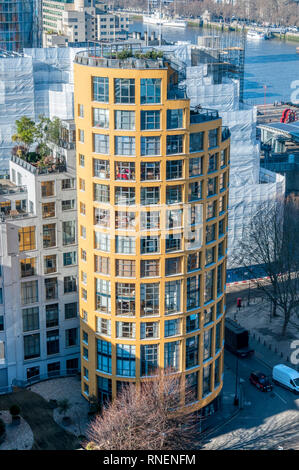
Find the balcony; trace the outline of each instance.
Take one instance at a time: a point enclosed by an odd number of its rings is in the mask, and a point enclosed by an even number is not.
[[[222,128],[221,141],[223,142],[228,139],[229,139],[231,134],[229,128],[227,126],[223,126]]]
[[[58,146],[66,150],[74,150],[75,148],[75,142],[68,141],[61,139],[59,139],[59,143]]]
[[[10,195],[22,193],[27,193],[27,187],[25,186],[16,186],[11,183],[11,185],[9,181],[8,180],[7,184],[0,184],[0,195]]]
[[[135,181],[135,170],[127,168],[117,168],[116,170],[115,179],[119,181]]]
[[[200,123],[209,121],[219,119],[219,114],[217,110],[212,109],[195,107],[195,108],[190,110],[190,124],[198,124]]]
[[[11,161],[15,163],[33,174],[39,175],[40,174],[60,173],[66,171],[66,166],[65,162],[57,161],[52,161],[54,162],[48,165],[44,165],[40,162],[36,163],[33,164],[28,162],[23,159],[14,155],[11,157]]]
[[[6,221],[20,219],[28,218],[33,217],[33,214],[32,214],[28,212],[20,212],[17,210],[10,210],[10,211],[6,213],[2,211],[0,213],[0,221],[1,223],[5,223]]]

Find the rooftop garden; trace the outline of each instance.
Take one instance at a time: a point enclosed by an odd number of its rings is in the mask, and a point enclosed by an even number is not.
[[[16,156],[33,165],[39,168],[47,168],[54,167],[61,162],[54,161],[54,159],[50,144],[54,144],[59,145],[61,122],[59,118],[55,117],[52,120],[44,116],[39,116],[39,121],[36,123],[25,115],[15,122],[16,128],[16,132],[12,137],[12,141],[17,144],[12,149],[12,155]]]
[[[131,58],[140,59],[145,59],[156,60],[160,58],[163,58],[163,51],[151,50],[146,52],[136,51],[133,52],[132,49],[128,48],[129,49],[123,49],[122,51],[112,52],[108,58],[123,60]]]

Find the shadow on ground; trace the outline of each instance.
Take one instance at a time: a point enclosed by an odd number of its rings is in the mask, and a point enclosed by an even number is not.
[[[70,433],[61,428],[53,419],[53,410],[47,401],[39,395],[27,389],[16,389],[12,394],[0,396],[0,410],[9,409],[11,405],[16,404],[21,408],[21,415],[27,422],[30,426],[34,435],[34,442],[32,450],[72,450],[79,447],[78,439]]]

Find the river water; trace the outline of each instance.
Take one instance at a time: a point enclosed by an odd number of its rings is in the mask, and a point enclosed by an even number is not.
[[[296,53],[296,47],[299,47],[299,42],[287,42],[276,39],[269,40],[250,40],[246,41],[245,52],[245,71],[244,94],[244,100],[249,103],[254,104],[263,104],[266,98],[266,103],[272,103],[275,101],[282,101],[299,100],[299,53]],[[211,34],[210,30],[194,27],[188,27],[185,29],[168,28],[162,27],[162,37],[169,41],[190,41],[195,44],[197,41],[197,35]],[[131,26],[131,31],[138,31],[142,32],[148,28],[149,34],[152,30],[159,34],[159,27],[154,27],[150,25],[145,25],[141,22],[136,21]],[[235,35],[235,33],[223,33],[226,35]],[[218,30],[214,32],[218,35],[221,34]]]

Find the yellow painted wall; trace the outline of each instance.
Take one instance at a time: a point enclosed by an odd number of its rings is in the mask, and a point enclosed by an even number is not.
[[[112,379],[112,396],[116,396],[116,380],[138,382],[140,378],[140,344],[159,344],[159,367],[164,368],[164,342],[181,340],[180,357],[181,372],[183,379],[186,374],[199,371],[198,392],[202,397],[203,338],[204,326],[203,307],[186,312],[187,280],[198,272],[187,272],[187,255],[195,251],[187,251],[184,246],[180,252],[166,253],[164,240],[160,240],[160,254],[140,255],[140,240],[136,236],[136,256],[115,253],[113,239],[116,234],[123,234],[122,230],[115,230],[113,212],[120,209],[120,205],[113,209],[115,186],[130,186],[135,188],[136,206],[127,207],[128,211],[139,211],[140,186],[160,186],[160,204],[165,205],[166,186],[183,184],[183,202],[188,203],[189,161],[190,157],[203,156],[203,176],[192,178],[192,182],[203,180],[203,193],[206,197],[207,183],[208,154],[216,153],[227,147],[229,161],[229,139],[221,143],[221,119],[190,125],[190,100],[167,100],[168,69],[116,69],[75,64],[74,68],[76,125],[77,131],[77,162],[79,263],[81,338],[84,331],[88,333],[88,345],[81,343],[88,351],[88,362],[82,357],[82,366],[89,370],[89,380],[82,379],[82,392],[84,396],[84,381],[89,387],[89,396],[97,394],[96,375]],[[100,335],[96,333],[96,316],[112,319],[111,338],[101,337],[106,341],[112,341],[112,374],[106,374],[96,370],[97,361],[96,340]],[[139,309],[140,287],[141,281],[148,283],[160,282],[160,316],[141,317]],[[135,317],[120,317],[115,314],[115,282],[134,283],[136,308]],[[136,378],[116,377],[116,343],[136,345]],[[106,184],[110,187],[110,229],[94,227],[94,207],[101,207],[107,209],[107,204],[93,202],[93,183]],[[140,105],[140,78],[162,78],[161,104]],[[164,315],[165,281],[181,280],[181,313],[173,315]],[[135,78],[135,104],[114,104],[114,78]],[[111,280],[111,315],[95,311],[95,278]],[[201,305],[204,306],[204,270],[217,269],[218,261],[205,269],[205,225],[210,225],[224,218],[227,226],[227,211],[209,222],[205,221],[207,198],[205,197],[200,201],[191,204],[203,204],[203,239],[201,267]],[[198,334],[200,338],[199,357],[199,366],[185,371],[185,338],[192,337]],[[114,139],[116,135],[135,136],[136,146],[136,157],[114,156]],[[211,394],[195,403],[189,409],[197,409],[210,403],[221,390],[223,382],[214,390],[214,360],[220,356],[220,375],[223,369],[223,347],[220,351],[203,365],[212,364],[211,383]],[[135,110],[135,131],[114,130],[114,110]],[[161,130],[140,131],[140,110],[161,110]],[[161,156],[142,157],[140,151],[140,135],[147,136],[161,136]],[[109,103],[93,102],[92,76],[109,77]],[[135,162],[136,182],[114,180],[114,161],[126,161]],[[160,161],[160,169],[161,181],[140,182],[140,161],[154,162]],[[136,278],[115,278],[115,259],[136,259]],[[160,259],[160,277],[140,279],[140,263],[141,259]],[[166,130],[166,111],[170,109],[184,108],[184,129]],[[166,135],[184,134],[185,138],[183,155],[166,155]],[[93,153],[92,133],[110,134],[110,154],[106,156]],[[116,321],[136,321],[136,340],[116,338]],[[109,109],[110,130],[93,128],[92,115],[92,107]],[[160,321],[160,338],[140,340],[140,325],[142,321]],[[111,253],[104,253],[94,249],[94,230],[111,233]],[[183,160],[183,179],[166,181],[166,160]],[[103,180],[93,177],[93,158],[110,161],[110,180]],[[189,154],[189,132],[205,131],[204,152]],[[165,258],[182,256],[183,264],[182,274],[164,277]],[[182,318],[181,335],[164,339],[164,320]],[[94,254],[110,257],[110,276],[95,273],[94,262]],[[201,311],[200,330],[186,334],[186,316]],[[216,149],[208,150],[208,130],[219,128],[219,145]],[[222,339],[224,314],[216,319],[216,300],[208,306],[215,305],[213,323],[206,328],[215,328],[216,323],[222,322]],[[208,199],[210,201],[217,200],[217,213],[220,196],[225,196],[227,206],[228,190],[219,192],[219,177],[217,195]],[[226,172],[227,178],[226,189],[228,185],[228,165],[211,174],[211,178]],[[216,240],[208,246],[216,246],[216,261],[218,243],[224,240],[226,245],[226,235],[219,240],[217,223]],[[87,274],[87,285],[81,283],[81,270]],[[80,203],[86,204],[86,216],[80,214]],[[80,226],[86,227],[86,240],[80,236]],[[87,289],[87,301],[82,300],[81,288]],[[78,160],[81,153],[85,158],[85,166],[81,167]],[[82,248],[87,254],[87,262],[80,260]],[[84,106],[84,118],[79,117],[79,104]],[[84,130],[84,144],[79,141],[79,130]],[[80,191],[80,180],[85,180],[85,191]],[[141,235],[156,235],[159,231],[152,230]],[[165,216],[165,209],[161,209],[161,226]],[[212,352],[215,347],[215,329],[212,338]],[[87,321],[82,320],[83,310],[88,313]],[[224,294],[217,299],[224,307]],[[172,209],[181,207],[181,203],[168,207]],[[215,300],[217,281],[215,276],[214,287]],[[224,269],[227,261],[224,256]],[[160,206],[153,206],[158,210]],[[223,282],[226,276],[224,271]]]

